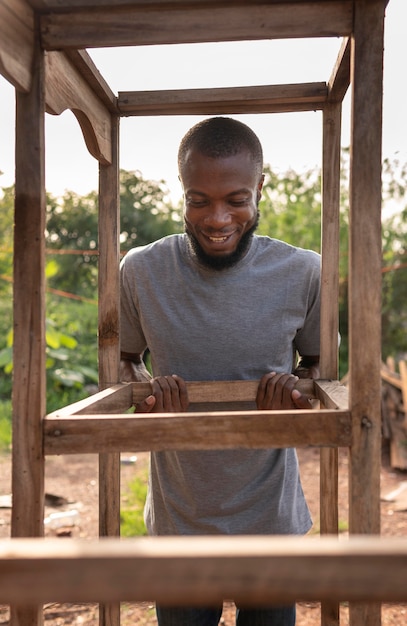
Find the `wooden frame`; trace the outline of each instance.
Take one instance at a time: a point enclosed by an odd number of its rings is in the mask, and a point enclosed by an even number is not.
[[[341,103],[348,88],[352,84],[349,294],[350,353],[349,402],[338,401],[338,387],[319,381],[312,390],[322,403],[318,411],[236,414],[205,414],[186,423],[186,414],[175,416],[197,448],[208,424],[216,424],[217,434],[209,445],[232,444],[227,432],[232,419],[240,432],[232,445],[256,446],[260,435],[245,438],[245,424],[248,419],[262,428],[262,437],[273,432],[281,445],[324,445],[321,451],[321,532],[337,533],[337,445],[350,447],[350,529],[352,534],[379,534],[379,498],[380,454],[380,202],[383,25],[386,0],[279,0],[220,3],[216,0],[157,0],[153,2],[109,0],[4,0],[0,7],[0,71],[17,89],[16,204],[14,291],[13,498],[12,537],[42,536],[44,454],[81,450],[100,453],[100,535],[117,535],[119,530],[119,453],[123,444],[118,431],[124,421],[134,429],[134,445],[156,447],[149,424],[166,428],[166,444],[178,445],[168,416],[112,416],[111,407],[104,413],[112,396],[123,411],[134,402],[133,389],[122,385],[107,389],[118,382],[119,337],[118,274],[118,191],[119,117],[129,115],[208,114],[321,110],[323,114],[323,141],[322,334],[321,371],[323,378],[336,380],[338,323],[336,299],[338,284],[339,178]],[[100,300],[99,317],[100,395],[80,407],[70,407],[56,415],[45,416],[44,249],[45,190],[44,185],[44,112],[58,113],[69,107],[78,118],[89,150],[100,163]],[[345,37],[328,83],[202,90],[130,93],[113,94],[83,47],[323,36]],[[380,605],[363,603],[367,597],[349,595],[351,626],[380,625]],[[14,606],[12,624],[40,624],[40,592],[29,606]],[[321,595],[323,625],[339,624],[337,594]],[[117,595],[101,611],[103,624],[117,624],[120,615]],[[314,430],[297,433],[297,423]],[[94,444],[84,435],[97,432]],[[366,544],[373,558],[372,544]],[[295,573],[295,559],[289,561]]]
[[[94,602],[143,601],[155,598],[166,605],[179,605],[187,598],[202,605],[218,604],[225,598],[233,598],[248,606],[267,606],[282,602],[333,600],[340,602],[347,600],[370,603],[380,601],[404,602],[407,598],[407,544],[402,538],[387,538],[380,541],[371,537],[355,537],[339,541],[331,537],[240,537],[168,537],[94,541],[21,539],[10,542],[0,542],[0,602],[21,604],[25,600],[31,602]],[[22,585],[26,591],[23,597],[21,592]]]

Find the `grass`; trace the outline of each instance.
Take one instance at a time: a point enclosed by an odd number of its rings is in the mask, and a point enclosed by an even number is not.
[[[9,451],[11,447],[12,434],[11,429],[11,400],[8,400],[0,402],[0,451]]]
[[[125,505],[121,505],[121,536],[125,537],[142,536],[148,535],[144,522],[144,507],[147,491],[147,483],[148,469],[145,468],[140,475],[136,476],[128,485],[128,492],[123,498]]]

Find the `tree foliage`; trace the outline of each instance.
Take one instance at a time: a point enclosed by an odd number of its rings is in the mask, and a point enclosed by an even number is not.
[[[57,265],[57,269],[49,279],[49,285],[54,288],[90,298],[94,297],[97,292],[98,232],[98,194],[94,192],[82,197],[69,190],[60,200],[47,195],[47,249],[56,251],[53,261]],[[129,172],[120,170],[120,245],[123,252],[137,245],[145,245],[165,235],[179,231],[181,227],[180,212],[169,203],[167,190],[163,181],[159,182],[145,180],[139,172]]]
[[[382,235],[383,247],[382,305],[382,336],[383,358],[391,356],[398,360],[406,358],[407,352],[407,213],[406,199],[407,195],[407,164],[402,165],[397,161],[392,164],[385,160],[384,167],[384,193],[387,198],[405,206],[402,210],[393,213],[383,221]]]

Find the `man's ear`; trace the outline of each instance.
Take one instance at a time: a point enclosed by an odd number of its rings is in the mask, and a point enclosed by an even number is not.
[[[262,189],[264,182],[265,176],[266,175],[262,174],[258,184],[257,187],[257,202],[259,202],[261,198],[262,194]]]

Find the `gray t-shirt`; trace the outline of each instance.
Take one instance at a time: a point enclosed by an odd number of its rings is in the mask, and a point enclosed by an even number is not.
[[[292,370],[296,350],[302,355],[319,355],[319,313],[320,257],[316,253],[300,249],[267,237],[255,236],[245,257],[231,268],[217,272],[201,266],[195,258],[185,235],[174,235],[129,252],[122,261],[121,349],[130,353],[141,353],[148,347],[151,354],[154,375],[178,374],[186,380],[254,380],[271,371],[288,372]],[[151,454],[149,489],[146,506],[146,522],[150,534],[303,534],[309,530],[311,521],[300,483],[296,453],[294,449],[234,450],[180,452],[168,451]]]

